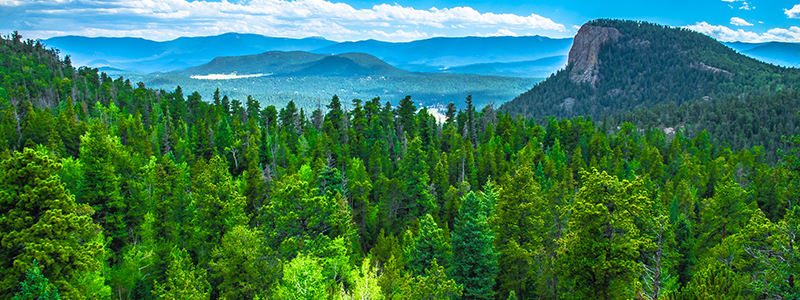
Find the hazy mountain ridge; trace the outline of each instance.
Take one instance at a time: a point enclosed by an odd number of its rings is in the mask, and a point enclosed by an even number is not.
[[[74,36],[58,37],[51,38],[43,41],[47,45],[61,49],[62,53],[72,55],[73,62],[77,65],[87,64],[97,68],[103,65],[91,65],[93,61],[107,61],[109,67],[145,72],[178,70],[207,63],[217,57],[224,56],[236,56],[256,54],[271,51],[306,51],[337,43],[321,38],[311,38],[297,39],[270,37],[254,34],[227,33],[222,35],[202,37],[182,37],[174,40],[159,42],[138,38],[108,38],[104,37],[94,38]]]
[[[88,65],[94,67],[109,67],[147,73],[156,71],[167,72],[203,65],[218,57],[245,56],[274,51],[303,51],[327,55],[359,52],[372,55],[398,68],[412,72],[426,72],[441,73],[449,67],[486,63],[523,62],[567,54],[571,38],[555,39],[538,36],[508,37],[479,37],[435,38],[402,43],[383,42],[374,40],[339,43],[318,38],[293,39],[269,37],[251,34],[226,33],[218,36],[183,38],[162,42],[152,41],[140,38],[92,38],[75,36],[55,37],[43,41],[48,45],[61,49],[63,54],[70,54],[75,65]],[[563,63],[555,62],[551,65],[543,65],[532,72],[506,70],[497,65],[490,75],[533,77],[543,77],[562,67]]]

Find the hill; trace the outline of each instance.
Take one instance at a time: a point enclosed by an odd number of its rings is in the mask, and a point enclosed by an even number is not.
[[[570,50],[567,66],[533,88],[501,106],[501,110],[529,117],[557,116],[562,117],[589,115],[596,118],[638,108],[645,108],[661,103],[674,102],[678,105],[686,102],[727,98],[731,96],[744,97],[748,95],[767,94],[800,86],[800,72],[795,69],[788,69],[767,64],[743,55],[705,35],[682,28],[672,28],[645,22],[610,20],[596,20],[583,25],[577,34]]]
[[[302,39],[280,38],[251,34],[226,33],[221,35],[201,37],[183,37],[173,40],[161,42],[153,41],[140,38],[121,38],[68,36],[51,38],[43,41],[47,45],[58,48],[65,54],[71,55],[73,63],[77,65],[89,65],[94,67],[109,66],[115,68],[146,72],[179,70],[206,63],[217,57],[224,56],[237,56],[261,53],[268,51],[307,51],[337,43],[320,38],[306,38]]]

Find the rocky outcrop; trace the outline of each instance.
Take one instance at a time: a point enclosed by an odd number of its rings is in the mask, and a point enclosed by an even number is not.
[[[726,70],[725,70],[707,65],[702,62],[698,62],[700,63],[692,63],[691,62],[690,67],[695,68],[697,68],[701,70],[708,71],[714,73],[721,73],[726,75],[730,78],[731,78],[735,75],[734,74]]]
[[[592,26],[588,24],[584,24],[579,30],[576,35],[569,53],[568,64],[573,66],[570,72],[570,79],[576,83],[590,82],[593,87],[597,77],[597,57],[601,46],[610,40],[616,41],[620,38],[620,33],[616,28],[608,27]]]

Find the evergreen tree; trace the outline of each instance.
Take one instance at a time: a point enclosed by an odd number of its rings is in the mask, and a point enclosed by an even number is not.
[[[169,266],[166,272],[166,281],[162,284],[156,282],[153,291],[153,295],[156,299],[171,300],[185,299],[190,300],[205,300],[210,299],[210,287],[206,278],[206,270],[201,268],[196,268],[186,250],[178,250],[176,249],[172,251]]]
[[[118,152],[122,150],[118,140],[107,133],[105,125],[96,120],[91,126],[89,131],[81,137],[81,160],[83,164],[83,180],[81,180],[81,188],[79,202],[91,205],[95,211],[95,222],[101,224],[107,237],[112,238],[110,246],[112,251],[117,252],[123,247],[128,228],[125,222],[127,207],[126,203],[119,193],[119,178],[116,174],[115,161]]]
[[[413,237],[413,241],[407,241],[412,243],[406,256],[407,265],[413,274],[422,275],[424,270],[428,266],[435,260],[440,262],[445,269],[449,268],[452,256],[452,249],[450,244],[442,229],[438,227],[431,215],[428,214],[420,219],[420,225],[419,234]]]
[[[589,297],[600,299],[630,299],[639,288],[637,277],[640,266],[635,260],[640,250],[647,240],[636,226],[636,219],[646,217],[643,212],[652,205],[652,200],[648,198],[641,179],[634,182],[622,181],[604,172],[600,173],[596,169],[589,172],[583,172],[581,176],[584,182],[569,210],[570,214],[567,232],[559,241],[559,255],[562,260],[563,272],[572,282],[573,296],[579,299]]]
[[[48,278],[44,277],[38,267],[38,263],[34,260],[30,267],[25,274],[25,281],[20,282],[20,291],[11,299],[16,300],[60,300],[60,296],[56,287],[50,285]]]
[[[0,163],[0,169],[6,170],[0,174],[0,216],[0,233],[3,249],[0,253],[0,274],[3,279],[0,283],[0,299],[10,299],[16,286],[23,277],[30,263],[35,259],[41,263],[42,273],[46,278],[52,279],[55,286],[63,297],[71,299],[83,299],[108,293],[108,286],[94,291],[83,283],[94,281],[102,267],[100,260],[104,253],[99,227],[92,222],[91,215],[93,211],[89,206],[76,204],[74,198],[64,187],[57,175],[61,165],[40,152],[27,148],[21,153]]]
[[[459,215],[456,219],[455,228],[451,237],[454,256],[453,262],[452,277],[456,282],[464,286],[464,299],[494,299],[493,289],[497,272],[497,258],[494,252],[493,243],[494,236],[492,230],[487,221],[488,215],[488,206],[486,200],[476,196],[473,192],[469,192],[462,200]]]

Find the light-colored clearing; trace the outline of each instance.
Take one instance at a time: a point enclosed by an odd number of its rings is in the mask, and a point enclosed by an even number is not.
[[[428,112],[432,115],[433,115],[437,122],[441,124],[445,122],[446,121],[446,117],[444,114],[440,113],[438,108],[432,107],[428,107]]]
[[[189,77],[193,79],[210,80],[223,80],[236,79],[268,76],[272,74],[264,74],[258,73],[260,74],[237,75],[235,71],[234,73],[228,74],[219,74],[197,75],[192,75]]]

